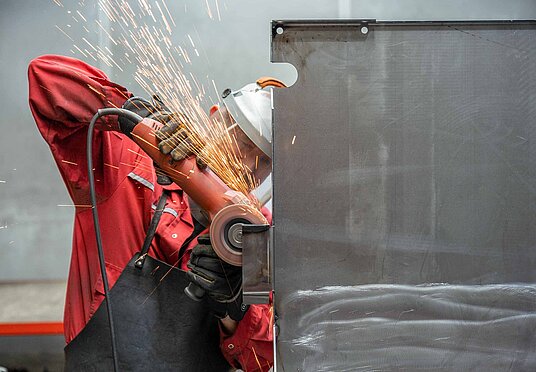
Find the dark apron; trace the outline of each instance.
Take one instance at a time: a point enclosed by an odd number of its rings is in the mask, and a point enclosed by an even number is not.
[[[159,202],[141,252],[136,254],[127,265],[109,293],[112,308],[116,339],[119,371],[228,371],[232,369],[222,356],[219,346],[219,332],[217,320],[209,311],[205,301],[196,302],[186,297],[183,290],[189,284],[185,272],[147,255],[148,250],[165,203],[165,193]],[[113,371],[113,363],[108,319],[105,299],[82,331],[65,348],[65,371]]]

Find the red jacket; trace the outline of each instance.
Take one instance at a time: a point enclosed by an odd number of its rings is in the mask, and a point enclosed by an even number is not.
[[[82,330],[103,299],[103,291],[89,197],[86,158],[86,139],[88,122],[100,107],[120,107],[132,94],[126,89],[109,81],[103,72],[79,60],[62,56],[48,55],[33,60],[29,66],[29,100],[31,109],[39,130],[50,148],[76,209],[75,214],[72,255],[68,281],[64,317],[65,338],[68,343]],[[107,274],[112,287],[122,270],[142,245],[155,206],[164,188],[171,191],[149,252],[154,257],[185,270],[195,238],[189,245],[184,257],[177,257],[179,248],[194,230],[188,198],[177,185],[163,186],[157,184],[153,163],[133,141],[120,133],[105,130],[115,126],[116,116],[107,116],[101,123],[94,137],[94,170]],[[273,363],[271,313],[269,306],[251,306],[234,335],[221,338],[221,348],[226,358],[232,365],[249,371],[268,370]]]

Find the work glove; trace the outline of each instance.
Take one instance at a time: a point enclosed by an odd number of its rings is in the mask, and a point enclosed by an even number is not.
[[[247,311],[248,307],[242,304],[242,272],[241,267],[231,265],[221,260],[212,248],[209,234],[198,236],[198,245],[193,248],[187,267],[191,270],[187,272],[188,279],[195,284],[204,289],[208,296],[207,300],[211,309],[218,318],[223,318],[227,316],[236,321],[240,321],[244,316]]]
[[[133,112],[144,118],[148,118],[159,122],[165,125],[175,120],[179,115],[170,111],[162,101],[158,95],[153,95],[151,102],[141,97],[132,97],[125,101],[122,108]],[[168,185],[172,183],[172,181],[167,174],[160,170],[158,166],[155,164],[157,178],[157,182],[162,185]],[[123,131],[128,128],[132,129],[137,123],[135,123],[126,117],[120,115],[118,120],[120,129]]]
[[[130,97],[122,106],[122,108],[133,112],[144,118],[149,118],[160,122],[164,124],[170,121],[175,116],[163,103],[157,95],[153,95],[153,101],[151,102],[141,97]],[[126,117],[120,116],[118,120],[120,128],[130,128],[137,124]]]
[[[197,155],[202,151],[203,145],[199,140],[194,140],[194,135],[185,120],[171,120],[155,133],[156,137],[160,140],[159,145],[159,150],[164,154],[170,154],[171,158],[176,161],[180,161],[192,155]],[[196,162],[199,168],[203,170],[208,166],[201,159],[198,155],[196,158]]]

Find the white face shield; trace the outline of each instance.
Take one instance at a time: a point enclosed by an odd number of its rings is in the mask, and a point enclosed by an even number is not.
[[[272,95],[273,87],[284,87],[285,85],[277,80],[268,77],[247,85],[240,90],[234,91],[228,89],[224,92],[223,97],[225,107],[219,109],[218,114],[227,122],[228,126],[234,128],[238,146],[242,155],[242,160],[252,171],[260,186],[253,191],[263,206],[271,197],[272,137]],[[233,126],[234,122],[238,126]]]
[[[272,110],[271,103],[272,87],[270,86],[263,88],[257,83],[251,83],[239,90],[235,91],[226,90],[224,93],[224,103],[228,111],[243,131],[254,144],[265,154],[271,158],[272,154]]]

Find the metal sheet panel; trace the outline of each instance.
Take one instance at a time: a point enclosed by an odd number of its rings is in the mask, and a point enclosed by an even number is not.
[[[295,86],[274,92],[274,282],[279,331],[277,359],[281,370],[313,371],[398,370],[536,370],[536,120],[536,24],[532,22],[457,22],[435,23],[285,21],[273,23],[272,61],[292,63],[299,73]]]

